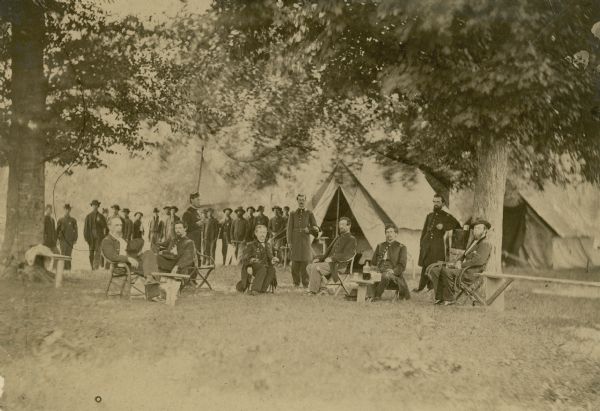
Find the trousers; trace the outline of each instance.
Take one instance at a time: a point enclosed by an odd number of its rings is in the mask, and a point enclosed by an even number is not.
[[[308,262],[304,261],[292,261],[291,266],[291,272],[294,286],[299,286],[301,282],[305,289],[309,284],[309,277],[307,271]]]

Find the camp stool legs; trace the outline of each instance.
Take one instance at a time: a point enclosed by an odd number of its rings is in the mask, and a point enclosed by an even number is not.
[[[212,287],[208,280],[210,275],[215,268],[215,263],[214,259],[210,256],[199,253],[197,253],[197,263],[195,266],[197,276],[196,280],[199,284],[195,287],[199,289],[205,284],[212,292]],[[199,263],[206,260],[208,264],[203,265]],[[204,275],[203,272],[207,272]]]

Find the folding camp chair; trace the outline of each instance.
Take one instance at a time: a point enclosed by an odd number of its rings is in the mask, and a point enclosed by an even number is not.
[[[346,282],[353,275],[354,260],[356,256],[356,252],[350,259],[340,262],[336,262],[336,268],[338,281],[332,281],[335,276],[333,272],[330,276],[328,282],[326,285],[327,288],[332,288],[335,295],[339,295],[338,294],[342,288],[347,296],[350,294],[347,287]]]
[[[105,293],[107,297],[116,296],[123,297],[125,293],[125,287],[128,283],[131,289],[132,288],[139,292],[140,294],[145,295],[145,291],[141,290],[134,285],[138,278],[143,278],[143,275],[139,273],[131,271],[129,264],[111,261],[102,253],[100,254],[109,265],[109,272],[110,278]],[[118,293],[110,293],[110,289],[114,279],[121,278],[123,279]],[[129,297],[131,297],[131,291],[129,288],[128,293]]]
[[[473,306],[478,304],[486,306],[485,299],[481,294],[481,289],[484,282],[484,277],[476,275],[474,280],[467,280],[465,277],[465,273],[469,270],[478,269],[482,272],[485,271],[486,264],[482,264],[484,265],[472,266],[461,269],[460,273],[454,278],[454,287],[453,292],[455,296],[455,301],[464,305],[464,301],[460,298],[464,295],[470,300]]]
[[[185,270],[185,274],[190,275],[189,279],[182,282],[181,289],[190,284],[196,284],[196,288],[201,288],[205,283],[209,290],[213,290],[211,285],[208,280],[209,277],[215,268],[215,264],[214,259],[210,256],[201,254],[200,252],[196,252],[196,256],[194,260],[194,265]],[[209,264],[200,264],[201,261],[207,261]]]

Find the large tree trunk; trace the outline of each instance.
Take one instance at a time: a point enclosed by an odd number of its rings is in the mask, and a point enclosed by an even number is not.
[[[43,228],[45,147],[45,113],[47,86],[43,68],[43,60],[45,40],[45,24],[44,11],[31,0],[22,0],[13,3],[13,9],[10,17],[12,34],[11,49],[12,68],[11,91],[12,115],[7,148],[9,167],[9,173],[5,235],[0,257],[4,262],[8,256],[22,261],[27,248],[43,241]]]
[[[493,251],[486,270],[499,273],[502,271],[501,263],[503,207],[508,165],[508,150],[504,142],[496,140],[487,140],[480,145],[478,153],[478,171],[474,186],[474,218],[481,217],[491,222],[492,228],[488,235],[489,240],[493,246]]]

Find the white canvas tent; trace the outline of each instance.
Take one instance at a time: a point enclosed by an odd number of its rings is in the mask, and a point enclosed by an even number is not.
[[[409,266],[415,264],[418,257],[420,232],[427,213],[431,210],[434,191],[421,171],[400,164],[389,169],[372,162],[365,162],[360,169],[353,170],[340,161],[312,198],[311,205],[317,222],[324,230],[323,236],[331,237],[335,236],[336,222],[343,216],[350,217],[353,221],[352,233],[358,238],[358,252],[363,253],[372,251],[378,243],[384,241],[384,228],[386,224],[393,223],[399,228],[398,240],[407,246],[409,257]]]
[[[504,204],[503,227],[503,252],[511,257],[505,258],[506,263],[531,266],[540,269],[564,269],[600,266],[600,251],[597,246],[600,235],[600,190],[589,184],[575,186],[563,187],[548,183],[542,192],[531,187],[519,188],[507,188]],[[462,192],[452,196],[452,204],[460,221],[469,219],[473,201],[473,192]]]

